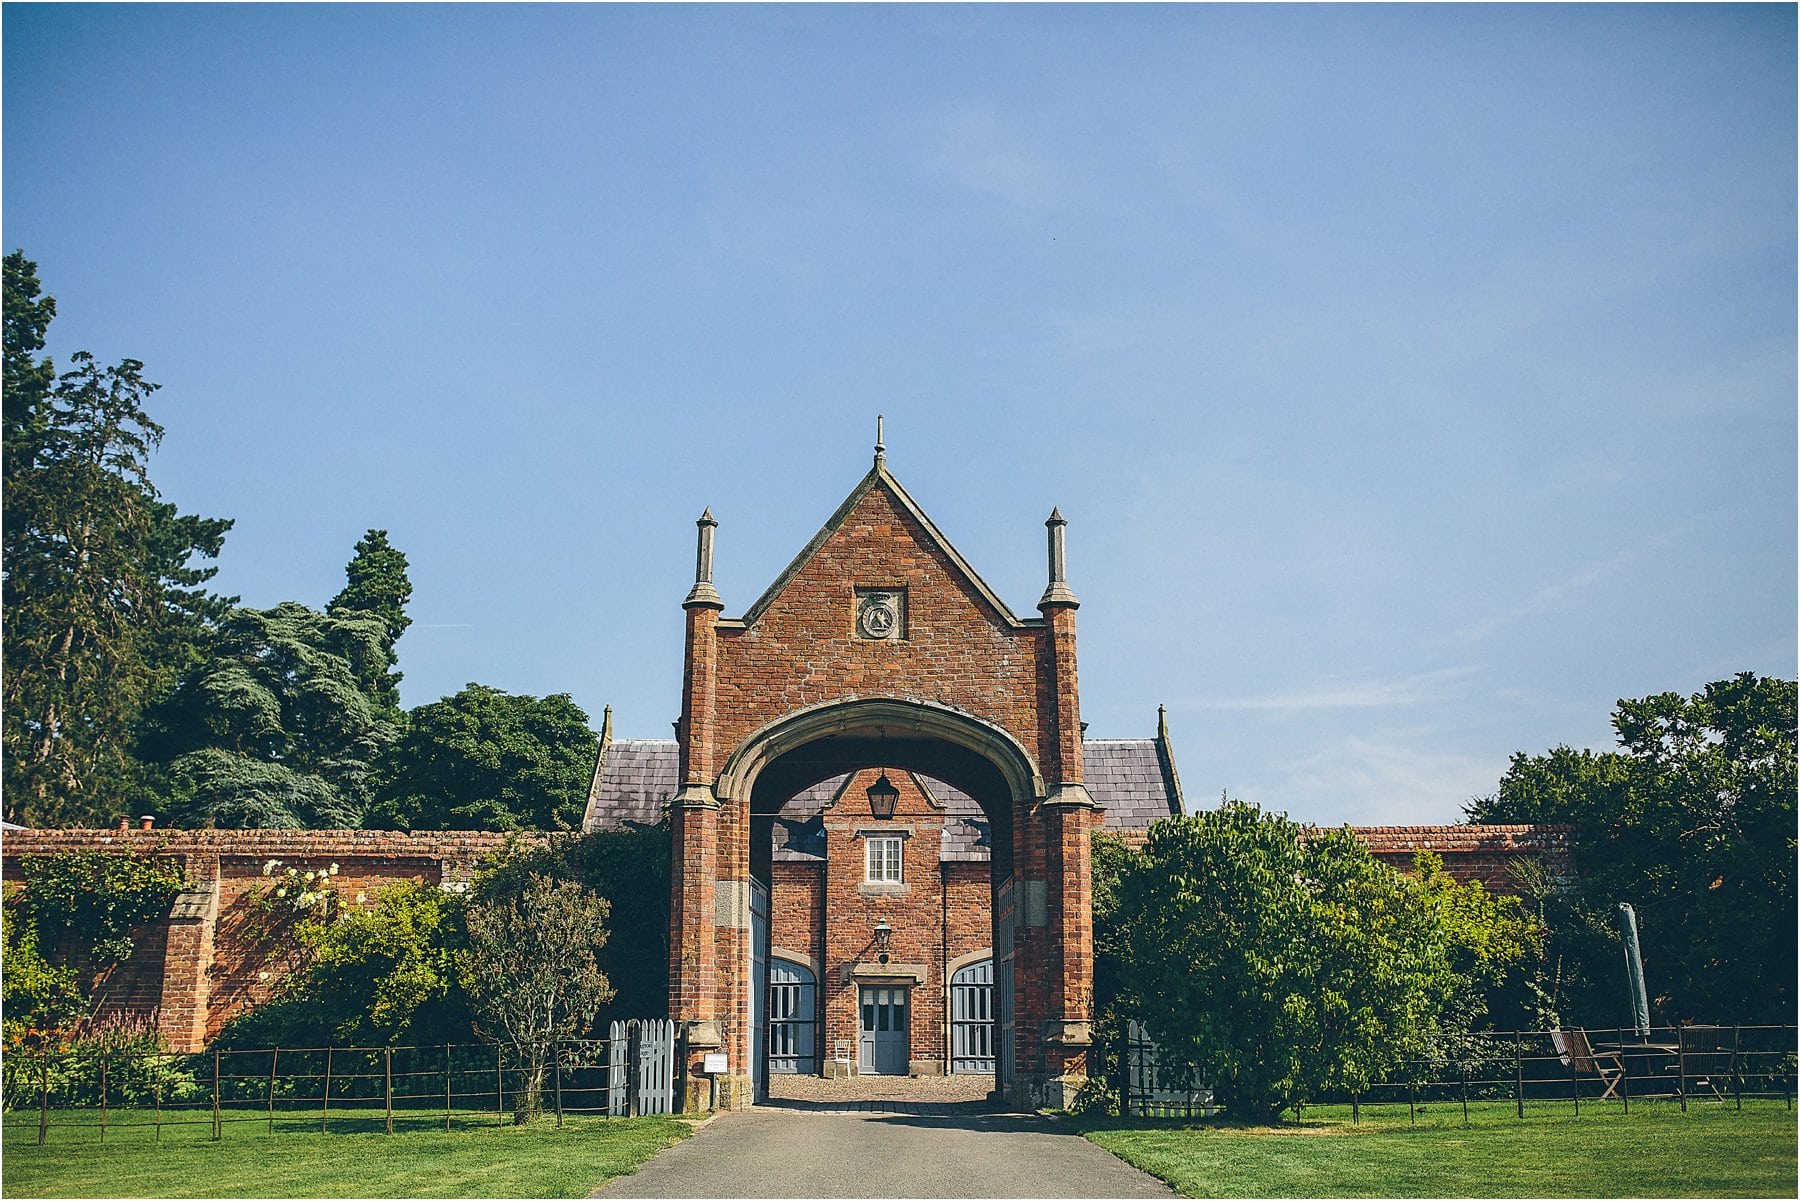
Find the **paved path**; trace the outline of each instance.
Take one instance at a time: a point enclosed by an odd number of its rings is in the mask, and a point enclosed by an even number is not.
[[[615,1178],[593,1195],[603,1197],[769,1198],[1172,1197],[1173,1193],[1158,1180],[1127,1165],[1048,1117],[991,1112],[979,1107],[885,1102],[813,1107],[793,1102],[720,1115],[691,1138],[666,1150],[630,1176]]]

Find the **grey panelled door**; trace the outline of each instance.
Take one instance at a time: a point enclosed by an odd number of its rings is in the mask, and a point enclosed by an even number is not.
[[[994,1070],[993,962],[991,958],[961,968],[952,976],[952,1054],[951,1069],[953,1073],[993,1074]]]
[[[865,1074],[907,1075],[909,1054],[909,1007],[908,989],[902,986],[862,986],[861,991],[861,1028],[859,1034],[859,1071]]]
[[[996,1057],[995,1064],[996,1086],[1003,1095],[1009,1095],[1016,1072],[1016,1033],[1014,1019],[1015,993],[1015,940],[1017,921],[1014,882],[1010,877],[995,890],[994,919],[996,933],[994,946],[995,976],[994,1009],[996,1028]]]
[[[816,1070],[815,980],[812,972],[805,966],[782,959],[771,959],[769,967],[768,1007],[769,1021],[768,1063],[771,1074],[813,1074]]]
[[[751,1067],[756,1097],[767,1097],[768,1071],[766,1060],[766,1021],[769,933],[769,890],[761,881],[753,879],[751,883],[751,986],[749,994],[751,1047]]]

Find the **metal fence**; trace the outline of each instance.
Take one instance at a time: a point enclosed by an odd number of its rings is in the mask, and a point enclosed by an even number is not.
[[[1653,1028],[1646,1037],[1618,1027],[1581,1030],[1592,1054],[1570,1054],[1570,1041],[1562,1031],[1487,1032],[1446,1037],[1430,1054],[1405,1058],[1369,1089],[1323,1095],[1314,1104],[1349,1105],[1353,1122],[1359,1122],[1365,1110],[1397,1114],[1403,1109],[1414,1122],[1421,1112],[1459,1111],[1466,1123],[1471,1104],[1509,1110],[1519,1118],[1552,1106],[1578,1114],[1583,1106],[1615,1106],[1628,1114],[1633,1103],[1672,1103],[1685,1112],[1690,1104],[1703,1102],[1741,1107],[1745,1098],[1781,1098],[1790,1109],[1796,1101],[1797,1028],[1793,1026],[1690,1026]],[[1136,1022],[1130,1022],[1124,1047],[1126,1086],[1122,1099],[1126,1115],[1153,1117],[1210,1116],[1215,1105],[1205,1072],[1185,1073],[1158,1062],[1157,1049]]]
[[[457,1128],[509,1122],[535,1070],[542,1072],[543,1104],[561,1126],[565,1115],[631,1116],[672,1111],[676,1056],[675,1026],[669,1021],[612,1022],[608,1038],[560,1041],[540,1065],[513,1063],[499,1044],[458,1044],[433,1046],[218,1048],[197,1054],[103,1051],[81,1048],[50,1054],[16,1052],[5,1057],[6,1107],[18,1116],[36,1110],[38,1145],[47,1143],[51,1130],[78,1131],[84,1140],[133,1131],[161,1139],[165,1127],[207,1126],[215,1142],[233,1125],[260,1124],[269,1132]]]

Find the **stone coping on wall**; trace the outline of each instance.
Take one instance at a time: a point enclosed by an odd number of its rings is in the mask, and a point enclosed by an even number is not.
[[[9,875],[19,857],[111,848],[126,853],[207,858],[270,857],[336,857],[348,859],[423,859],[470,864],[504,849],[510,842],[538,844],[545,836],[531,831],[511,834],[482,831],[281,830],[165,829],[42,829],[8,830],[0,840],[0,851]]]

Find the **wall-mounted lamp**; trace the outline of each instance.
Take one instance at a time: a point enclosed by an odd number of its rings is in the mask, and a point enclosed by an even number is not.
[[[890,944],[892,929],[884,918],[878,920],[874,928],[875,945],[878,952],[884,955],[890,950]]]
[[[883,772],[873,784],[866,789],[872,815],[876,820],[891,820],[895,813],[899,792]]]

